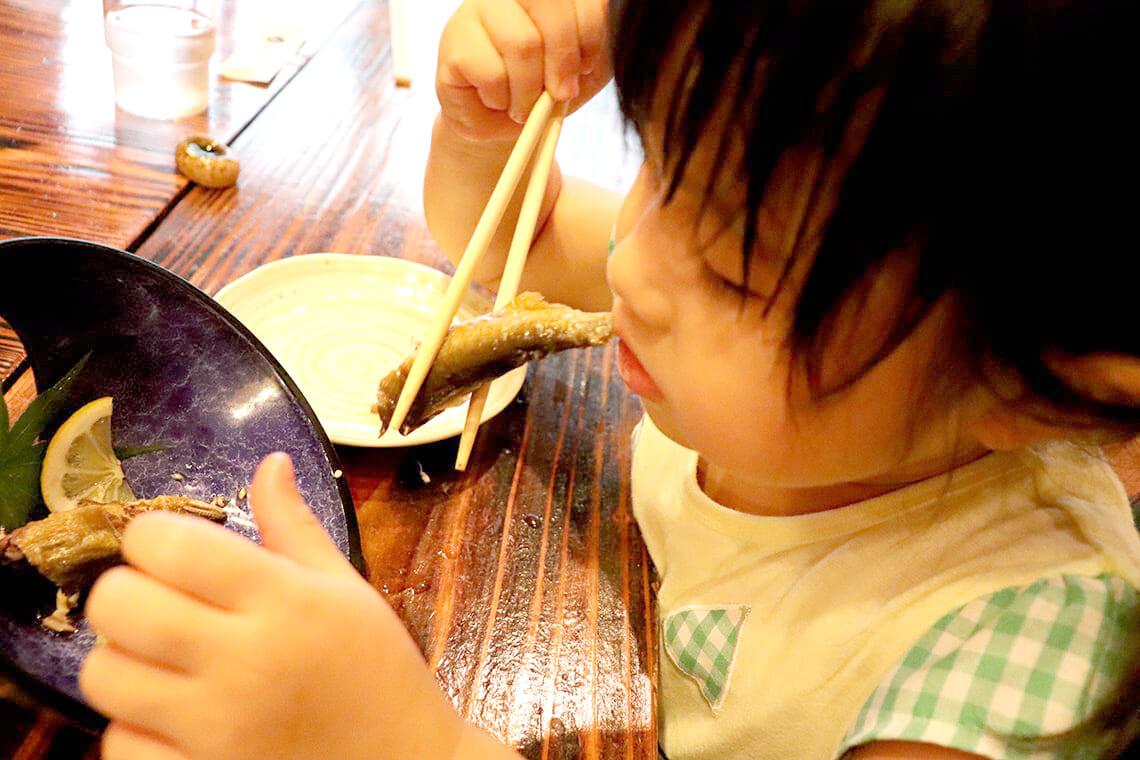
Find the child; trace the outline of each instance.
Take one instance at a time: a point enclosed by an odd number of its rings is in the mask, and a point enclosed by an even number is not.
[[[997,2],[730,3],[713,0],[611,0],[609,25],[600,0],[470,0],[451,19],[441,41],[437,89],[441,103],[425,185],[425,208],[434,237],[451,256],[459,255],[530,106],[543,89],[577,105],[609,79],[609,49],[623,110],[643,141],[646,164],[624,200],[553,173],[523,285],[570,304],[613,309],[621,374],[648,412],[637,434],[632,483],[635,513],[659,573],[661,741],[669,758],[944,758],[1052,756],[1043,737],[1069,730],[1102,706],[1119,675],[1140,581],[1140,546],[1123,489],[1097,448],[1140,432],[1140,343],[1128,319],[1137,266],[1116,251],[1129,240],[1129,196],[1109,192],[1109,181],[1136,176],[1136,122],[1126,105],[1136,9],[1107,3]],[[511,751],[463,723],[442,697],[395,616],[324,539],[291,484],[287,459],[275,454],[259,468],[251,496],[268,552],[215,528],[161,515],[142,517],[125,533],[123,551],[134,568],[109,571],[91,593],[88,615],[109,641],[87,660],[80,681],[92,704],[113,718],[103,743],[106,758],[512,757]],[[488,282],[502,269],[504,234],[481,271]],[[1096,757],[1098,737],[1086,737],[1074,749]]]

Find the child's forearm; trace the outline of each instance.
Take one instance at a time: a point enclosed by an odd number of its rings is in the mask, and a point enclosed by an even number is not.
[[[459,262],[513,147],[513,143],[498,141],[470,141],[458,135],[448,127],[442,118],[437,118],[433,130],[431,148],[425,172],[424,189],[425,218],[433,237],[445,255],[454,263]],[[502,273],[528,175],[524,175],[487,251],[475,271],[475,280],[493,287]],[[553,196],[560,181],[560,173],[555,165],[548,183],[548,195]],[[549,200],[544,204],[536,229],[541,229],[553,202]]]
[[[564,178],[556,162],[551,173],[520,289],[542,291],[550,300],[589,310],[609,309],[610,293],[604,277],[607,245],[621,199],[619,194],[573,178]],[[425,216],[435,241],[452,262],[459,261],[513,146],[502,142],[471,142],[457,135],[438,118],[433,131],[432,147],[425,176]],[[504,266],[527,178],[525,174],[490,246],[474,273],[476,281],[495,288]]]

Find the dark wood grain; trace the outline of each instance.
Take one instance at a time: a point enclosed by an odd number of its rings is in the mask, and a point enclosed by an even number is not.
[[[641,409],[616,378],[611,348],[561,354],[533,364],[520,396],[482,429],[466,472],[454,472],[455,440],[407,449],[339,449],[356,508],[368,578],[397,610],[452,701],[465,715],[534,758],[655,758],[655,634],[649,562],[627,504],[629,436]],[[210,293],[259,265],[279,258],[321,251],[393,256],[450,269],[424,226],[420,188],[435,104],[430,75],[419,69],[413,88],[395,88],[391,71],[386,4],[361,0],[296,65],[290,76],[246,118],[222,121],[239,106],[212,106],[208,117],[232,125],[230,143],[243,162],[238,186],[220,191],[186,186],[172,173],[164,151],[177,129],[166,124],[144,134],[129,128],[100,133],[94,117],[75,130],[57,125],[59,146],[48,140],[14,146],[21,168],[0,162],[0,185],[10,181],[35,208],[30,221],[0,205],[0,234],[60,234],[47,220],[52,208],[84,209],[89,218],[71,220],[73,235],[131,249],[187,278]],[[568,169],[614,187],[628,181],[636,158],[624,145],[613,106],[602,103],[568,123],[558,155]],[[25,717],[0,718],[0,726],[18,728],[9,751],[26,758],[97,756],[97,739],[41,705],[14,696],[0,703]],[[18,10],[22,24],[55,23],[58,36],[70,34],[65,22],[46,20],[36,4],[0,1],[0,10]],[[48,132],[34,114],[0,121],[10,132]],[[118,173],[86,191],[79,165]],[[22,373],[7,395],[14,405],[27,398],[32,384]],[[57,176],[41,193],[34,178]],[[416,45],[421,61],[434,41]],[[53,161],[68,167],[53,176]]]
[[[6,389],[13,375],[21,369],[25,354],[19,336],[8,326],[0,320],[0,385]]]
[[[319,10],[305,16],[306,41],[298,53],[268,86],[226,80],[217,75],[222,61],[240,41],[257,34],[266,19],[274,18],[274,0],[230,0],[218,3],[218,46],[212,62],[210,105],[206,113],[174,121],[151,120],[116,109],[110,55],[103,38],[101,5],[93,0],[0,0],[0,240],[28,235],[49,235],[79,238],[130,250],[180,197],[189,183],[174,168],[174,146],[187,135],[200,133],[231,141],[288,81],[343,20],[346,12],[358,0],[322,0]],[[7,379],[23,358],[22,351],[10,330],[0,321],[0,381]]]
[[[221,62],[246,35],[252,35],[274,7],[272,0],[246,0],[222,3],[208,112],[176,121],[153,120],[133,115],[115,108],[110,56],[103,39],[101,6],[89,0],[1,0],[0,5],[0,185],[0,239],[23,235],[70,235],[128,250],[187,185],[186,180],[174,170],[173,149],[188,134],[203,133],[231,141],[335,29],[355,0],[322,0],[320,11],[306,18],[307,45],[268,87],[223,79],[217,75]]]

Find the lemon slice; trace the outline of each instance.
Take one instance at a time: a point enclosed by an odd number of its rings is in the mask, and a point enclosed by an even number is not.
[[[119,501],[130,501],[135,498],[125,479],[123,469],[112,447],[111,432],[112,398],[108,396],[100,398],[81,407],[63,423],[49,441],[44,457],[41,473],[41,495],[48,509],[53,512],[73,509],[82,499],[100,502]]]

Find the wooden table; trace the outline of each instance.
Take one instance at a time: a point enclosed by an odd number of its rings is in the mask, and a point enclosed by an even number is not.
[[[99,12],[89,0],[0,0],[0,240],[30,234],[83,238],[136,252],[179,274],[209,293],[266,261],[316,251],[396,256],[448,269],[424,226],[419,192],[434,101],[432,83],[435,38],[453,0],[422,0],[407,10],[414,79],[411,88],[396,88],[392,74],[388,8],[376,0],[322,0],[320,4],[274,0],[217,0],[220,36],[213,68],[272,15],[297,14],[307,32],[304,46],[268,87],[214,78],[209,113],[175,122],[151,121],[116,110]],[[535,758],[656,758],[654,703],[655,650],[650,567],[627,502],[628,435],[641,411],[616,378],[609,348],[557,355],[532,365],[520,398],[484,428],[465,474],[451,470],[456,440],[407,449],[339,449],[357,512],[368,579],[393,603],[438,676],[438,680],[462,713]],[[29,696],[0,675],[0,756],[24,759],[98,757],[97,735]],[[594,114],[570,119],[559,153],[568,170],[617,187],[628,181],[635,156],[625,153],[612,109],[602,105]],[[174,170],[172,146],[192,132],[229,141],[243,161],[238,187],[214,192],[189,185]],[[35,391],[17,336],[0,329],[0,373],[9,405],[18,410]]]

